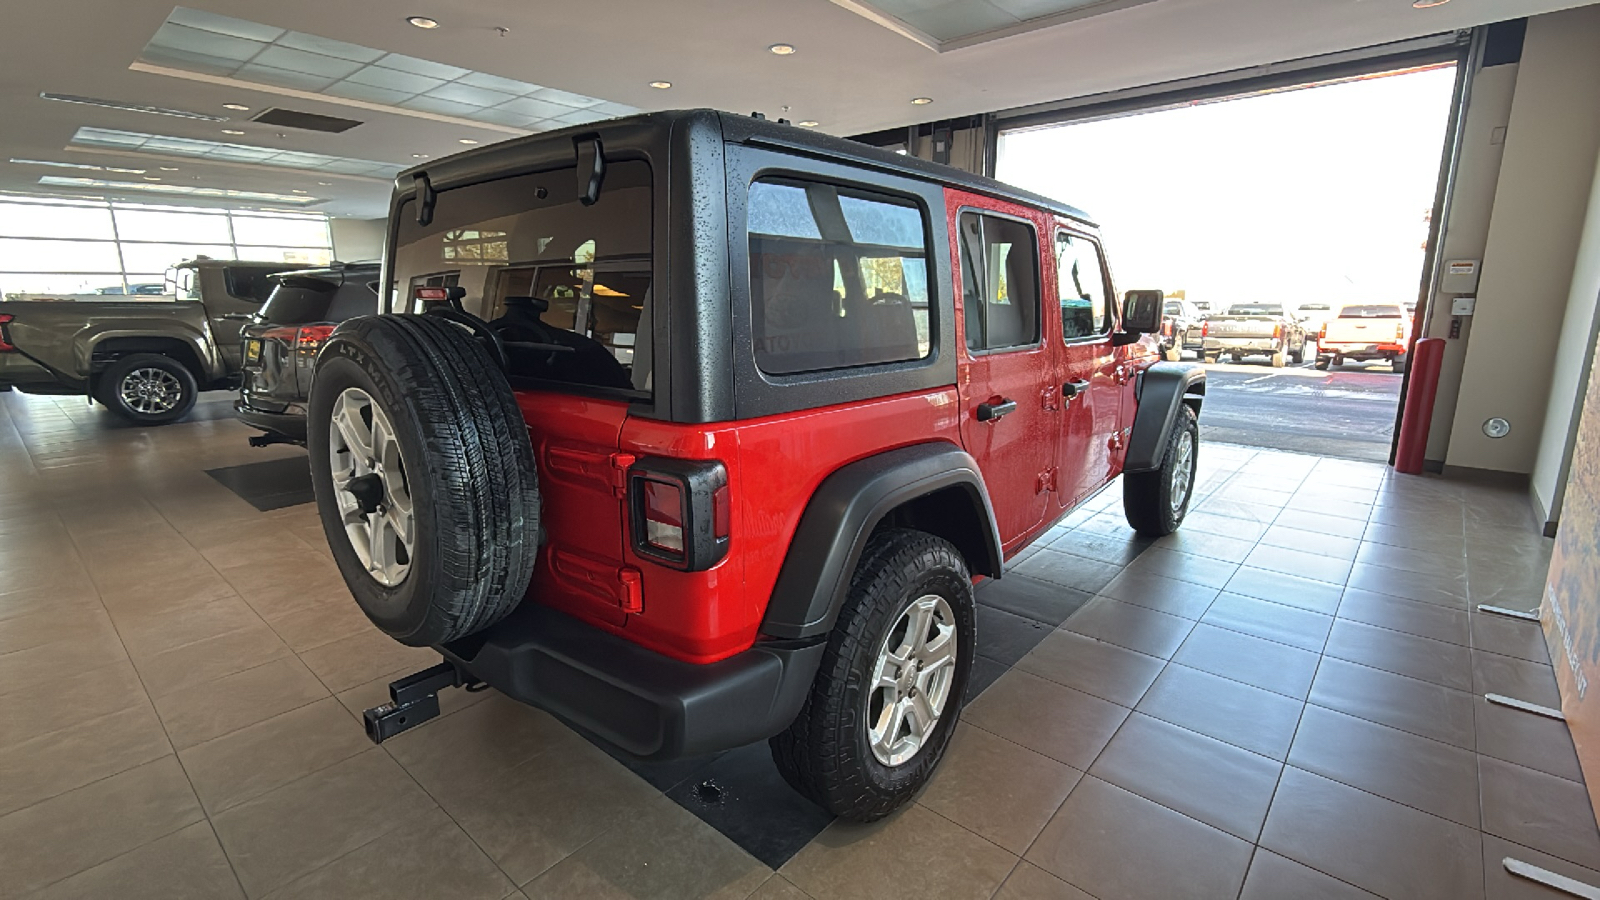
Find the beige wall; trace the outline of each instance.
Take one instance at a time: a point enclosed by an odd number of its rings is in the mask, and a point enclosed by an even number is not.
[[[1594,331],[1600,299],[1600,154],[1597,154],[1588,199],[1587,217],[1582,232],[1555,359],[1549,401],[1531,479],[1531,489],[1538,508],[1546,517],[1547,523],[1555,521],[1559,516],[1573,448],[1573,440],[1585,378],[1593,363]]]
[[[1600,139],[1600,5],[1530,18],[1519,68],[1472,326],[1477,336],[1468,345],[1445,464],[1454,466],[1522,473],[1532,472],[1541,440],[1558,337],[1565,315]],[[1495,415],[1512,423],[1510,435],[1497,440],[1482,435],[1482,422]]]
[[[387,219],[366,220],[346,218],[334,218],[329,220],[334,258],[346,262],[379,260],[382,256]]]
[[[1481,69],[1472,79],[1449,210],[1442,237],[1443,260],[1483,259],[1502,159],[1506,127],[1510,118],[1518,65],[1511,63]],[[1446,343],[1425,459],[1443,462],[1449,445],[1459,388],[1472,330],[1472,318],[1464,317],[1461,336]],[[1430,305],[1431,314],[1424,336],[1449,338],[1451,322],[1451,300],[1458,295],[1436,292]]]

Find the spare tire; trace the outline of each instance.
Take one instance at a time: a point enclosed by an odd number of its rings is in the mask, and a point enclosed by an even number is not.
[[[308,410],[308,449],[318,510],[337,566],[355,599],[373,623],[401,643],[416,646],[438,645],[480,631],[509,614],[526,593],[537,554],[540,510],[534,458],[526,425],[505,377],[484,347],[459,326],[434,316],[382,315],[347,320],[334,331],[318,356]]]

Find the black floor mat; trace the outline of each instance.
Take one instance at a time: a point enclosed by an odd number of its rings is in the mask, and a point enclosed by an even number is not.
[[[307,456],[300,456],[208,470],[207,474],[262,512],[312,502],[314,498]]]

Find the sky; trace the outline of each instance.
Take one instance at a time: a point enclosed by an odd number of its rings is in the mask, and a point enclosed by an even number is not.
[[[1455,75],[1453,67],[1436,69],[1096,121],[1001,134],[998,178],[1083,209],[1100,223],[1117,290],[1158,288],[1223,307],[1233,302],[1401,303],[1416,300]]]

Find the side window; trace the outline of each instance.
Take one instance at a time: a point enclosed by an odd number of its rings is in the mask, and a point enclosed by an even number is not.
[[[1024,222],[972,212],[962,212],[960,219],[964,314],[967,348],[972,351],[984,351],[1037,344],[1040,335],[1039,310],[1038,246],[1033,228]]]
[[[820,183],[774,178],[753,182],[747,197],[752,316],[756,364],[769,374],[789,374],[924,359],[931,353],[925,216],[917,205],[895,197]]]
[[[1062,313],[1064,338],[1068,341],[1105,334],[1111,329],[1111,319],[1099,248],[1087,238],[1060,231],[1057,235],[1057,258],[1058,292]]]

